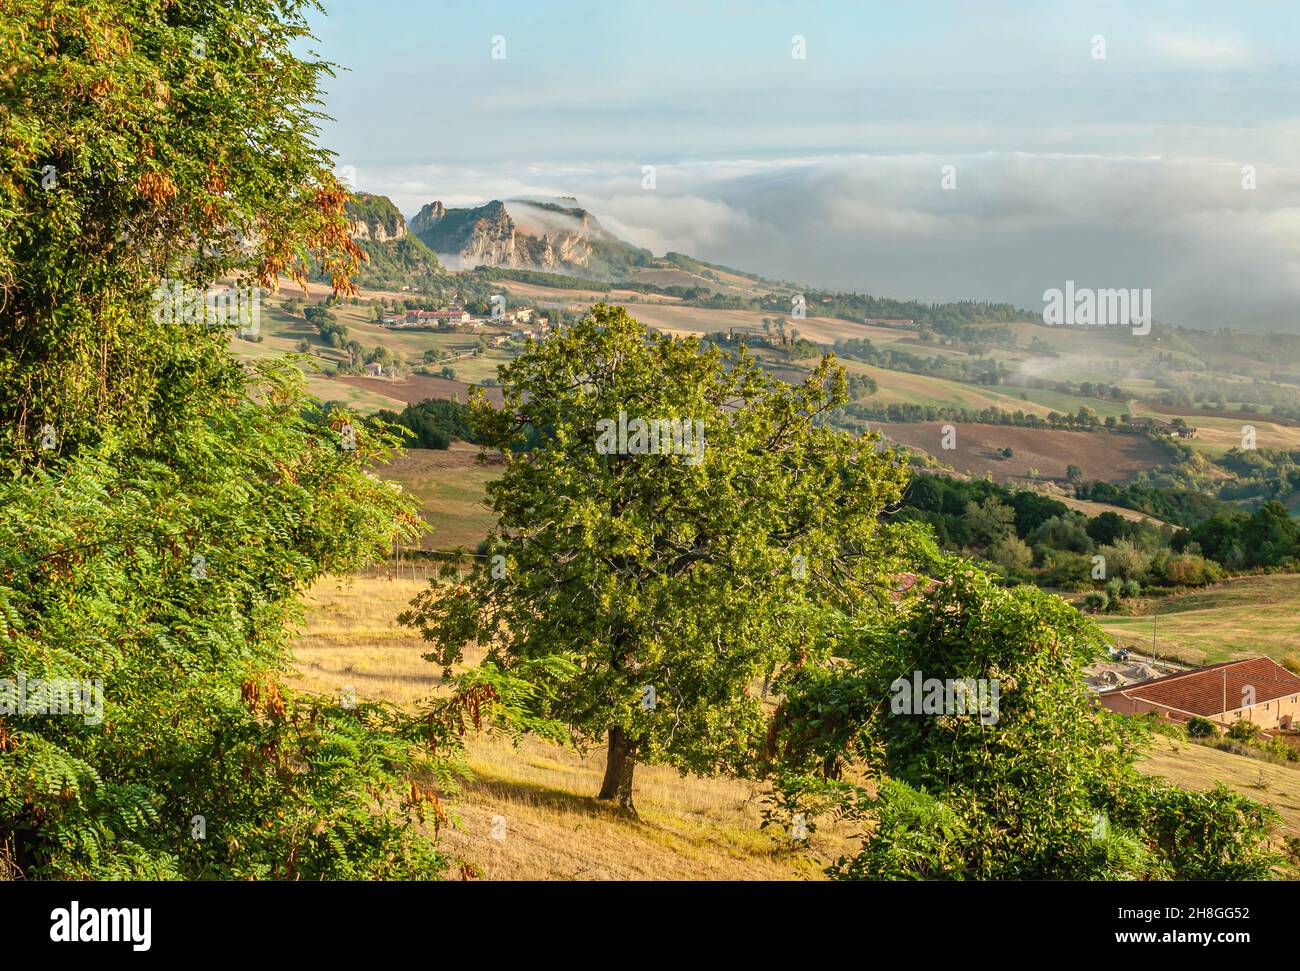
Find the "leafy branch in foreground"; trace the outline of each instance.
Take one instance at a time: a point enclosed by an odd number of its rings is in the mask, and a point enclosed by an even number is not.
[[[331,68],[302,51],[311,3],[293,1],[52,0],[4,6],[0,47],[9,70],[0,73],[0,693],[0,873],[28,878],[221,878],[431,877],[454,864],[420,816],[458,775],[462,730],[369,704],[350,710],[325,699],[295,696],[285,686],[301,595],[315,580],[367,564],[419,530],[412,499],[367,471],[394,454],[393,438],[308,398],[300,373],[284,363],[241,364],[230,351],[232,331],[158,310],[157,295],[177,285],[199,295],[224,280],[267,287],[322,266],[339,293],[350,293],[357,260],[330,154],[316,145],[320,81]],[[471,707],[481,717],[497,703],[485,684]],[[436,788],[412,787],[412,759]],[[453,711],[470,696],[457,693],[430,711]]]

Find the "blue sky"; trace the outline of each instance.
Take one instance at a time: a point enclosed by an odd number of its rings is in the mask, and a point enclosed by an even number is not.
[[[1202,325],[1283,326],[1300,285],[1300,75],[1300,5],[1281,3],[1116,3],[561,2],[537,3],[393,0],[329,0],[316,25],[320,53],[341,67],[327,92],[324,140],[355,173],[359,188],[389,194],[408,215],[433,198],[461,205],[509,195],[574,195],[612,229],[658,251],[670,248],[786,278],[933,299],[1010,299],[1033,306],[1044,287],[1072,278],[1099,286],[1153,286],[1157,317]],[[942,165],[956,166],[957,190],[940,191]],[[642,165],[657,166],[654,192],[641,188]],[[1242,189],[1244,165],[1256,167],[1255,189]],[[794,35],[805,37],[806,59],[791,57]],[[505,37],[505,59],[491,58],[495,36]]]

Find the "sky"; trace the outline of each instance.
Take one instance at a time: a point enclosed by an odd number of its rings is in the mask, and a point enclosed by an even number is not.
[[[339,68],[326,85],[322,139],[363,190],[388,195],[408,217],[429,201],[468,206],[497,198],[574,196],[610,230],[657,253],[674,250],[783,280],[920,300],[995,300],[1039,309],[1045,290],[1065,286],[1151,289],[1155,319],[1189,326],[1300,331],[1300,3],[1256,2],[857,2],[684,0],[507,2],[475,0],[325,0],[325,15],[313,18],[319,54]]]

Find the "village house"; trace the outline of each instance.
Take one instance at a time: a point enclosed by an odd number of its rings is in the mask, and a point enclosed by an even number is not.
[[[383,366],[377,362],[373,362],[366,365],[365,366],[366,375],[374,377],[379,377],[383,375]]]
[[[1265,731],[1292,728],[1300,711],[1300,678],[1273,660],[1264,656],[1209,665],[1198,669],[1127,685],[1098,694],[1098,702],[1109,710],[1125,714],[1141,714],[1153,712],[1172,721],[1185,722],[1194,716],[1203,717],[1226,729],[1239,719],[1253,722]]]

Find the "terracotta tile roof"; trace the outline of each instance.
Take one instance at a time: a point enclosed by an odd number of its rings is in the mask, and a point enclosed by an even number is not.
[[[1190,672],[1180,673],[1129,685],[1104,694],[1108,696],[1119,695],[1195,715],[1213,716],[1247,707],[1245,689],[1252,688],[1254,692],[1254,704],[1261,704],[1281,697],[1300,694],[1300,678],[1269,658],[1258,657],[1214,664]]]
[[[905,572],[894,575],[895,583],[889,594],[895,605],[900,604],[904,595],[919,587],[919,593],[929,593],[938,587],[938,582],[932,578],[924,578],[912,572]]]

